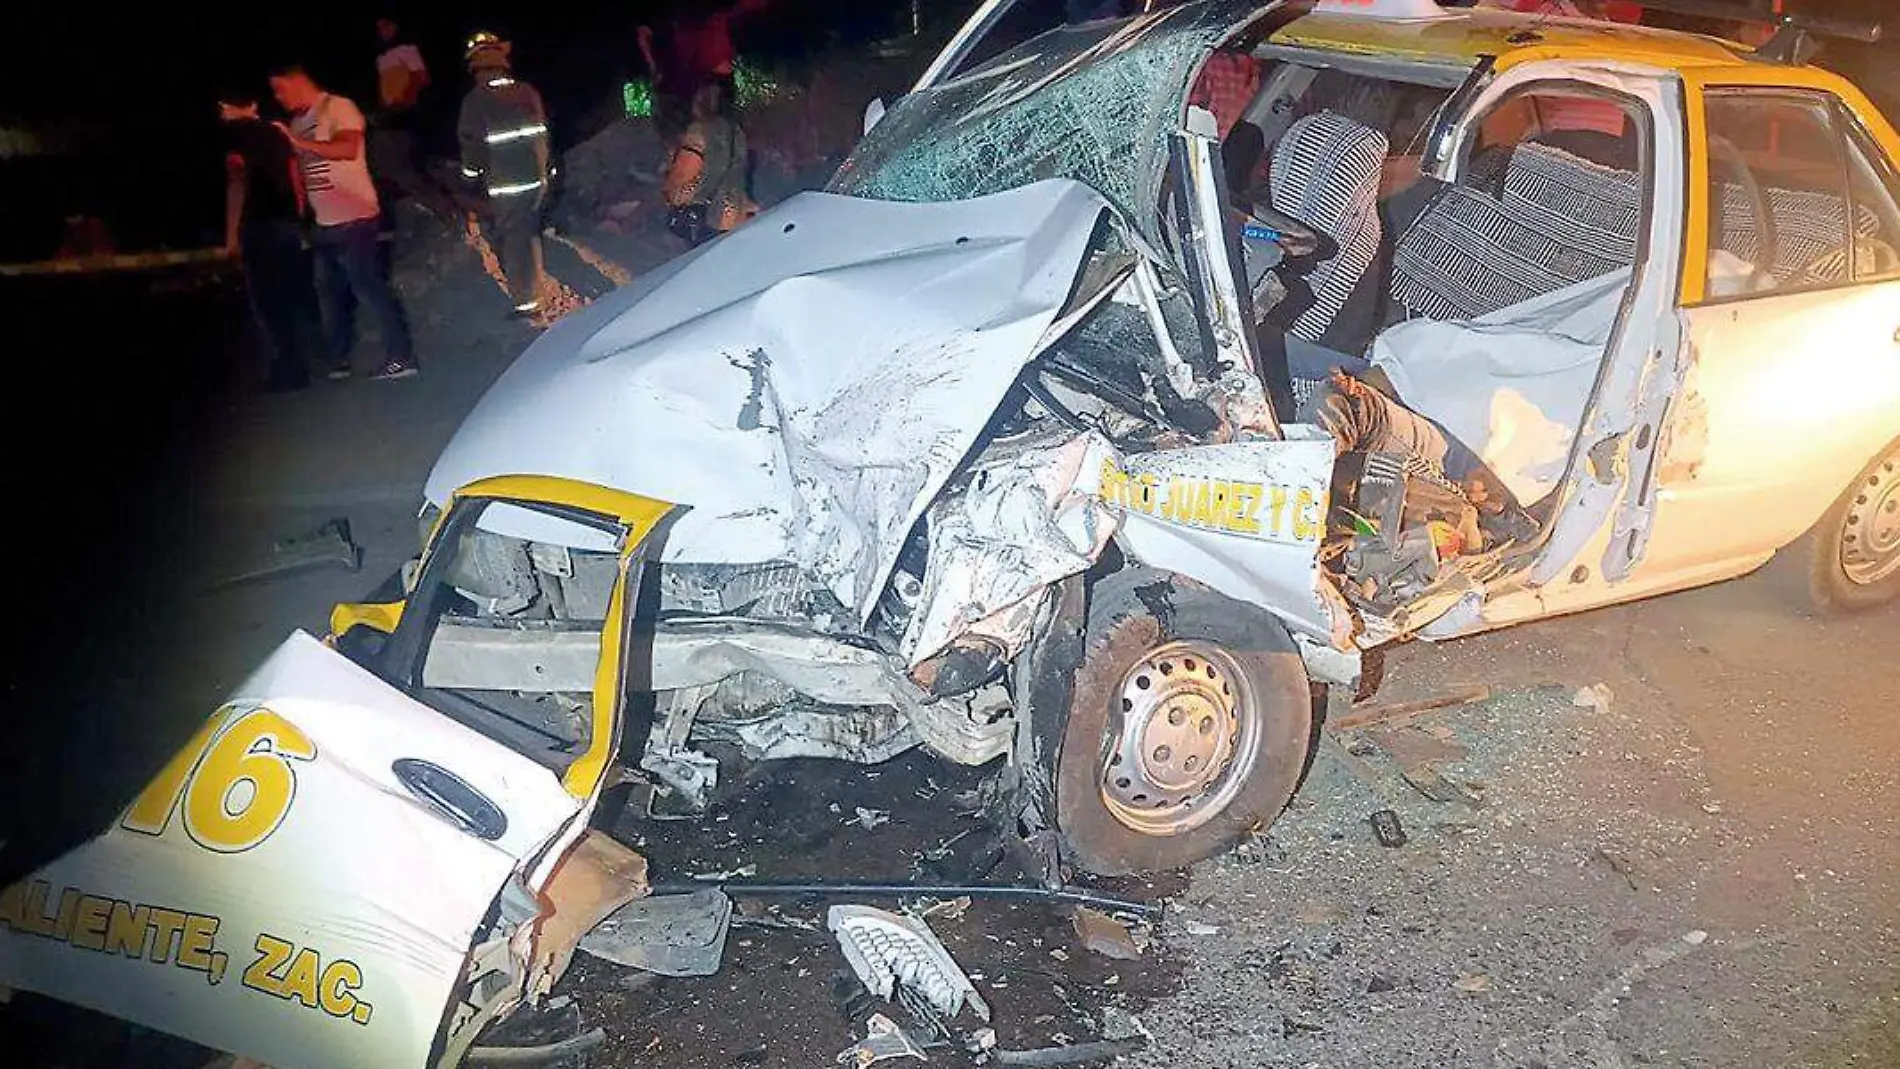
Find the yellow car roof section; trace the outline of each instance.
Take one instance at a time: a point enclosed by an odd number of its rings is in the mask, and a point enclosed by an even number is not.
[[[1489,55],[1500,70],[1526,62],[1557,59],[1618,61],[1676,70],[1732,66],[1753,63],[1745,46],[1711,37],[1632,25],[1481,9],[1444,9],[1444,18],[1428,20],[1381,19],[1343,12],[1314,12],[1295,19],[1271,36],[1274,44],[1389,58],[1467,69]]]

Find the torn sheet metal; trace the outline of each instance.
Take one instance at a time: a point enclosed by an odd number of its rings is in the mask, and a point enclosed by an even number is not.
[[[604,833],[588,829],[558,863],[541,895],[548,906],[540,921],[534,957],[525,987],[531,997],[538,997],[552,990],[567,970],[577,945],[600,923],[631,902],[649,894],[646,859]]]
[[[1055,435],[1040,432],[991,443],[967,473],[968,487],[939,501],[929,512],[929,554],[918,608],[903,639],[903,653],[913,666],[939,653],[954,638],[973,630],[999,641],[1010,658],[1029,640],[1035,620],[1034,603],[1051,583],[1087,569],[1105,549],[1116,528],[1116,515],[1093,491],[1104,463],[1113,463],[1116,450],[1098,434],[1074,435],[1065,429]],[[1026,611],[1006,612],[1021,605]]]
[[[635,900],[609,915],[580,940],[579,949],[591,955],[621,965],[672,977],[713,976],[721,964],[733,913],[732,899],[715,888],[682,895],[663,895]]]
[[[430,501],[441,503],[454,488],[486,476],[528,471],[584,480],[690,505],[666,541],[667,561],[741,564],[790,560],[817,577],[863,619],[872,611],[909,530],[979,436],[1066,301],[1104,206],[1101,197],[1076,182],[1059,179],[964,203],[908,204],[809,193],[797,196],[699,251],[655,287],[629,287],[566,319],[536,341],[484,396],[438,460],[426,486]],[[543,541],[539,516],[523,513],[484,526],[506,535]]]
[[[1483,459],[1523,504],[1535,503],[1556,487],[1562,477],[1630,279],[1628,269],[1587,280],[1468,321],[1410,320],[1385,330],[1375,341],[1371,361],[1385,372],[1406,407],[1429,418]]]
[[[862,905],[836,905],[828,910],[827,925],[836,935],[846,959],[867,989],[881,998],[892,1000],[900,984],[924,996],[938,1014],[954,1019],[967,1005],[982,1021],[989,1022],[992,1012],[961,968],[924,921]]]
[[[866,1026],[866,1037],[838,1054],[835,1060],[836,1064],[854,1069],[867,1069],[877,1063],[900,1059],[928,1060],[922,1048],[896,1023],[882,1014],[871,1015]]]
[[[1198,580],[1228,596],[1253,603],[1281,618],[1294,631],[1345,649],[1350,641],[1350,622],[1321,572],[1318,555],[1326,529],[1335,446],[1332,438],[1313,426],[1287,425],[1285,440],[1240,442],[1135,454],[1099,472],[1101,496],[1123,516],[1116,540],[1139,562]]]

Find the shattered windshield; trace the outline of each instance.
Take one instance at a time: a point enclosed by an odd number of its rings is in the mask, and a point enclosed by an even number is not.
[[[964,75],[903,99],[867,134],[830,184],[831,192],[886,200],[945,201],[978,197],[1058,176],[1079,180],[1102,194],[1152,241],[1161,241],[1156,208],[1167,153],[1166,136],[1179,128],[1190,81],[1204,55],[1273,4],[1252,0],[1209,0],[1132,18],[1061,27],[996,57]]]

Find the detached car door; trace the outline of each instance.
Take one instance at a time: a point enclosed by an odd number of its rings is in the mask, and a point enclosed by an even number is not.
[[[1706,240],[1692,228],[1685,305],[1694,365],[1673,406],[1660,474],[1656,524],[1644,567],[1650,576],[1682,585],[1758,562],[1810,529],[1865,466],[1900,436],[1900,172],[1895,171],[1893,131],[1855,93],[1852,101],[1833,91],[1759,85],[1709,85],[1703,91],[1696,182],[1706,192]]]
[[[338,607],[345,633],[324,642],[298,631],[256,671],[105,832],[0,894],[0,984],[43,993],[285,1069],[354,1065],[425,1066],[467,1044],[450,1026],[480,1016],[463,1011],[475,944],[492,936],[506,897],[523,923],[511,951],[519,964],[530,960],[537,891],[590,816],[618,739],[637,566],[666,505],[555,480],[501,479],[478,484],[456,497],[424,559],[415,593],[403,604]],[[455,628],[479,625],[506,636],[530,623],[484,610],[483,598],[464,589],[472,546],[492,554],[496,539],[475,537],[485,524],[512,516],[537,519],[539,540],[499,543],[547,559],[559,552],[606,563],[609,585],[600,611],[532,621],[536,637],[555,630],[592,654],[577,693],[536,688],[544,658],[513,658],[522,678],[508,679],[506,666],[489,672],[496,689],[434,686],[427,668]],[[536,719],[532,708],[557,698],[562,717]],[[554,685],[576,686],[573,669]]]

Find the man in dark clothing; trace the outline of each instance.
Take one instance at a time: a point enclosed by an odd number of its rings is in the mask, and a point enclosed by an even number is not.
[[[765,9],[771,0],[740,0],[708,12],[691,3],[676,3],[674,16],[663,26],[664,36],[657,38],[653,26],[641,25],[636,38],[653,80],[655,124],[664,141],[672,147],[691,121],[691,103],[700,86],[709,81],[723,82],[726,92],[723,96],[729,107],[737,98],[734,71],[738,56],[730,31],[733,20]]]
[[[463,101],[458,127],[463,177],[480,185],[487,197],[486,220],[517,316],[530,316],[540,310],[539,294],[542,274],[541,215],[547,192],[550,156],[546,114],[537,90],[511,75],[509,44],[491,33],[479,33],[470,38],[465,55],[475,84]]]
[[[300,389],[308,383],[310,361],[319,357],[323,344],[311,259],[303,244],[300,221],[304,205],[299,163],[287,140],[273,126],[259,118],[257,94],[233,91],[220,97],[220,112],[227,138],[226,248],[241,264],[254,317],[270,351],[265,389],[273,392]]]

